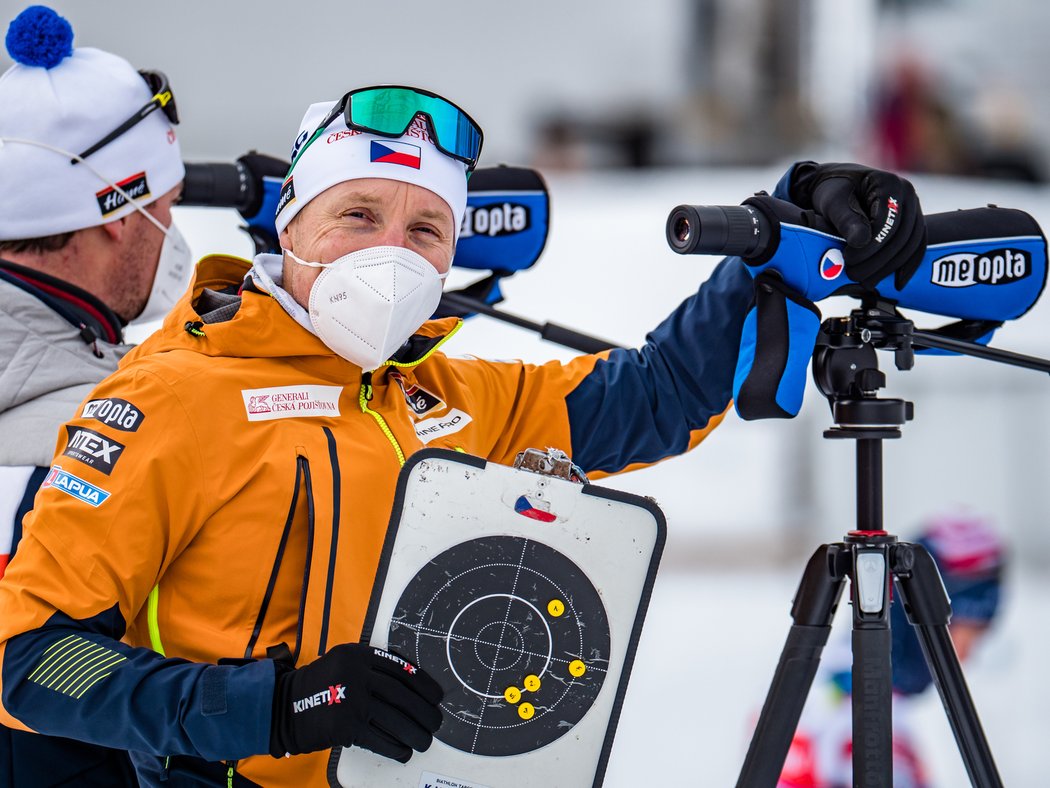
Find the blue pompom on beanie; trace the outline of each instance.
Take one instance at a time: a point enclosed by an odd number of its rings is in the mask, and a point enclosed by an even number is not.
[[[23,65],[41,67],[48,69],[52,68],[73,54],[73,31],[68,21],[49,8],[37,5],[27,8],[14,19],[9,26],[6,36],[5,43],[8,53],[15,62]]]

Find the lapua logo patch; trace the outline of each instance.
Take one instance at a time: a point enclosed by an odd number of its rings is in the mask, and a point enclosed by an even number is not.
[[[108,499],[110,493],[64,470],[59,465],[53,465],[41,485],[42,488],[54,487],[76,499],[97,508]]]

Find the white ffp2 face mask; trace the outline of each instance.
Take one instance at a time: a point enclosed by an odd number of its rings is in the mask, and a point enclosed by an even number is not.
[[[157,222],[165,234],[151,291],[143,311],[131,323],[142,323],[163,318],[183,294],[188,286],[194,267],[193,259],[187,242],[174,222],[166,229]]]
[[[448,274],[439,274],[430,262],[411,250],[396,246],[379,246],[352,252],[330,263],[306,262],[285,249],[290,258],[298,264],[324,268],[312,286],[308,306],[311,322],[317,335],[334,352],[368,372],[378,368],[434,313],[440,302],[443,280]]]

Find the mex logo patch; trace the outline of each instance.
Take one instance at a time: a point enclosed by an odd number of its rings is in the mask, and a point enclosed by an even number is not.
[[[125,448],[124,444],[85,427],[78,427],[66,425],[67,435],[67,445],[62,456],[67,456],[98,470],[107,475],[111,474],[115,465]]]

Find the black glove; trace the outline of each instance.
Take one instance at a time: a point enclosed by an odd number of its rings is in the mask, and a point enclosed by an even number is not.
[[[278,674],[275,687],[269,753],[275,757],[312,752],[339,746],[358,746],[404,763],[408,761],[413,750],[426,751],[443,720],[439,706],[444,692],[433,678],[395,654],[364,644],[344,644],[336,646],[311,664]]]
[[[893,273],[896,289],[902,289],[921,263],[927,244],[926,225],[919,200],[911,183],[895,174],[857,164],[843,163],[818,164],[807,160],[794,166],[791,177],[789,191],[792,202],[804,209],[812,209],[825,218],[848,243],[843,255],[847,277],[871,290],[882,280]]]

